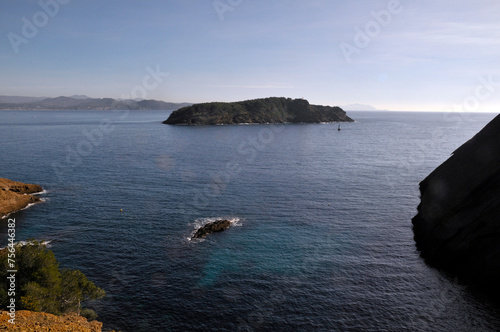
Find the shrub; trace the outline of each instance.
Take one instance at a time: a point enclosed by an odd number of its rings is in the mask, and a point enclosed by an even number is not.
[[[30,241],[25,245],[15,244],[16,282],[15,296],[17,309],[24,309],[34,311],[41,311],[53,314],[75,312],[80,313],[82,301],[99,299],[105,296],[105,292],[88,279],[80,270],[59,269],[59,265],[53,253],[43,243],[36,241]],[[7,277],[7,248],[0,252],[0,308],[6,309],[10,300],[9,291],[9,281]]]
[[[82,308],[80,315],[84,317],[89,321],[91,321],[96,320],[98,316],[96,312],[93,310],[88,308],[84,308],[83,310]]]

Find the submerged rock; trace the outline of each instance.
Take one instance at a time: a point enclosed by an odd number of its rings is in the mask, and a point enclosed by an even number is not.
[[[455,151],[452,156],[420,183],[421,201],[418,207],[418,214],[412,219],[415,242],[423,257],[432,265],[454,272],[490,289],[500,290],[499,282],[500,278],[500,116],[497,116],[475,136]]]
[[[222,220],[217,220],[213,222],[210,222],[203,226],[198,229],[195,233],[192,238],[204,238],[206,235],[217,232],[221,232],[227,229],[231,226],[231,222],[229,220],[225,219],[220,219]]]

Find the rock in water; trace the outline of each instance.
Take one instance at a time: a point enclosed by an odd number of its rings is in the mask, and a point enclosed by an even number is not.
[[[206,235],[217,232],[221,232],[229,228],[231,224],[230,220],[222,219],[221,220],[217,220],[213,222],[208,223],[205,225],[199,228],[193,236],[192,238],[204,238]]]
[[[418,207],[418,214],[412,219],[415,241],[422,256],[432,265],[451,271],[498,292],[500,276],[500,116],[497,116],[475,136],[455,151],[452,156],[420,183],[421,201]]]

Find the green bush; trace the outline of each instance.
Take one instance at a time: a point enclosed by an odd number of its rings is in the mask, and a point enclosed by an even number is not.
[[[105,292],[87,279],[85,275],[79,270],[59,269],[59,265],[53,253],[43,243],[36,241],[30,241],[25,245],[15,245],[16,283],[15,297],[17,310],[21,309],[39,311],[55,314],[74,312],[80,313],[82,301],[99,299],[105,296]],[[0,308],[6,309],[11,297],[8,293],[10,282],[6,277],[10,274],[6,271],[13,269],[8,267],[8,249],[3,249],[0,253]]]
[[[89,321],[91,321],[96,320],[98,316],[96,312],[93,310],[88,308],[84,308],[83,310],[82,308],[80,315],[84,317]]]

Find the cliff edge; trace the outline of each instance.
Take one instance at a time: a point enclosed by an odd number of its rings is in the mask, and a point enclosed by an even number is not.
[[[9,322],[10,317],[7,311],[0,311],[0,331],[7,331],[32,332],[44,332],[42,331],[61,332],[75,331],[82,332],[101,332],[103,323],[96,321],[87,322],[87,319],[74,313],[72,314],[66,314],[59,316],[41,312],[34,312],[25,310],[21,310],[15,312],[15,324]]]
[[[24,208],[30,204],[36,203],[42,201],[37,197],[29,194],[31,194],[44,191],[41,186],[34,184],[27,184],[9,180],[4,178],[0,178],[0,219],[13,212],[15,212]]]
[[[418,207],[418,214],[412,219],[415,242],[422,255],[431,265],[451,271],[492,290],[499,291],[500,269],[500,116],[497,116],[476,135],[454,152],[452,156],[420,183],[421,201]]]

